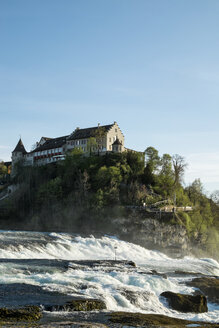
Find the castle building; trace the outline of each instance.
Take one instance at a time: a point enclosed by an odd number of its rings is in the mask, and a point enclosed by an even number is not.
[[[107,152],[122,152],[126,150],[124,146],[124,136],[116,121],[113,124],[101,126],[99,123],[98,126],[89,128],[77,128],[69,135],[55,138],[41,137],[40,141],[36,143],[36,148],[29,152],[26,151],[21,139],[19,141],[12,153],[12,171],[16,161],[23,160],[25,165],[40,165],[52,163],[64,159],[66,154],[76,148],[80,149],[87,155],[93,153],[104,154]]]
[[[90,151],[95,152],[104,153],[109,151],[113,151],[113,143],[118,139],[121,143],[121,151],[124,151],[124,136],[121,131],[117,123],[115,122],[110,125],[99,126],[84,129],[76,128],[73,132],[67,139],[67,150],[71,150],[80,147],[86,154]],[[93,143],[91,143],[91,139],[95,139]]]
[[[50,138],[42,137],[39,143],[37,143],[37,147],[32,151],[28,154],[26,156],[27,160],[31,161],[30,165],[36,163],[40,165],[41,164],[46,164],[57,161],[57,160],[64,159],[66,150],[66,141],[68,136],[61,136],[63,137],[54,138]],[[29,156],[29,160],[28,159]]]

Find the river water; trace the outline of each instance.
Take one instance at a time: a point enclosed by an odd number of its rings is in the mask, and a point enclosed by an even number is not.
[[[188,313],[183,314],[170,309],[164,299],[159,296],[164,291],[170,291],[190,294],[194,293],[194,288],[186,286],[185,282],[201,274],[219,276],[219,263],[213,259],[207,258],[202,259],[187,257],[180,259],[172,259],[160,252],[149,250],[134,244],[119,240],[115,237],[105,236],[96,239],[94,236],[84,237],[66,233],[51,233],[16,231],[0,231],[0,306],[21,306],[29,304],[43,304],[48,303],[53,304],[57,301],[53,296],[59,293],[59,303],[61,295],[74,296],[83,296],[104,300],[108,311],[126,311],[148,313],[157,313],[184,319],[219,322],[219,305],[208,303],[209,312],[201,314]],[[135,262],[137,266],[133,267],[123,264],[122,260]],[[104,264],[91,262],[97,260],[108,260]],[[175,271],[182,271],[187,273],[180,273]],[[164,273],[160,275],[155,272]],[[90,259],[90,263],[85,261]]]

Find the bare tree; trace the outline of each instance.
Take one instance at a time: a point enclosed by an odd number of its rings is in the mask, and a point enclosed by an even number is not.
[[[188,165],[185,161],[184,157],[181,156],[177,154],[176,154],[172,156],[172,161],[174,172],[174,184],[175,186],[179,184],[182,182],[185,170]]]

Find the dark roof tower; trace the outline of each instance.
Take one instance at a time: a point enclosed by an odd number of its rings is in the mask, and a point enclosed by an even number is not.
[[[17,144],[15,148],[12,153],[17,152],[21,152],[19,153],[25,154],[28,152],[26,151],[22,141],[20,137],[20,139]]]
[[[112,145],[122,145],[122,142],[118,139],[116,139]]]

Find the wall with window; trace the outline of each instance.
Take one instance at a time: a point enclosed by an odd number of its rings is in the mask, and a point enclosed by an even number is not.
[[[117,123],[114,123],[113,127],[111,128],[107,134],[107,138],[106,147],[107,151],[112,151],[112,145],[117,138],[122,142],[121,150],[123,153],[124,149],[124,136]]]

